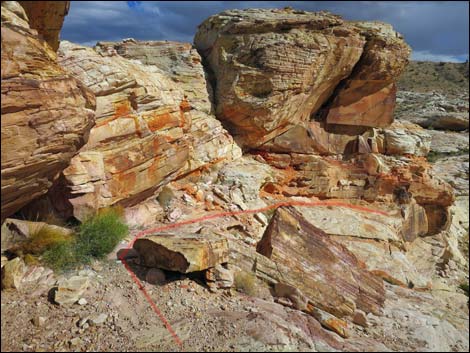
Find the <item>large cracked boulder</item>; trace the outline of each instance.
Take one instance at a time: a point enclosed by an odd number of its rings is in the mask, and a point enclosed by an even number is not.
[[[194,40],[196,47],[205,60],[213,76],[217,117],[224,121],[238,142],[248,148],[256,148],[298,125],[307,126],[310,119],[324,104],[326,111],[322,118],[329,124],[369,127],[385,127],[393,121],[393,109],[395,101],[395,80],[407,63],[410,49],[402,39],[389,25],[378,23],[346,22],[338,16],[323,12],[315,13],[288,9],[280,10],[249,9],[226,11],[211,17],[201,24]]]
[[[240,156],[241,152],[231,137],[211,113],[212,107],[199,55],[189,44],[173,42],[139,42],[129,39],[122,42],[101,42],[93,49],[62,41],[59,51],[61,64],[97,95],[97,122],[91,131],[89,141],[72,160],[70,166],[63,172],[70,191],[74,216],[80,219],[100,208],[119,203],[125,206],[134,205],[151,196],[168,182],[181,175],[223,160],[231,160]]]
[[[17,211],[32,200],[46,193],[62,170],[67,167],[71,158],[86,141],[90,129],[93,124],[95,103],[94,95],[85,87],[57,64],[56,54],[49,44],[40,38],[35,30],[28,26],[35,13],[30,14],[29,20],[21,6],[15,2],[2,2],[1,45],[2,78],[1,89],[1,140],[2,144],[1,155],[1,200],[1,214],[2,220]]]

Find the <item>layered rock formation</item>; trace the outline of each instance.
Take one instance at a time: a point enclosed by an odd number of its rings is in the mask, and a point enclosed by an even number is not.
[[[30,21],[21,6],[14,2],[2,2],[2,52],[1,56],[2,64],[1,104],[2,116],[2,142],[1,165],[2,187],[1,195],[2,201],[2,219],[15,212],[32,200],[46,193],[61,171],[68,166],[70,159],[85,142],[94,120],[95,99],[92,93],[57,64],[55,51],[38,34],[29,24],[35,21],[35,12],[29,13]],[[60,29],[63,16],[53,16],[47,20],[55,29]],[[66,2],[51,2],[62,8],[67,7]]]
[[[336,16],[325,13],[312,13],[285,9],[281,10],[261,10],[227,11],[209,18],[200,26],[195,38],[195,44],[212,74],[215,91],[216,113],[243,146],[252,150],[260,159],[276,168],[277,176],[275,181],[264,186],[264,191],[275,195],[368,200],[402,204],[415,200],[419,206],[426,211],[422,228],[433,234],[447,226],[447,210],[454,200],[451,188],[428,174],[429,166],[423,158],[430,150],[430,136],[419,126],[401,123],[392,124],[395,101],[395,81],[407,64],[410,50],[402,37],[386,24],[375,22],[347,22]]]
[[[163,185],[178,176],[222,160],[230,160],[239,156],[241,152],[228,134],[211,114],[211,102],[199,56],[188,44],[169,42],[137,42],[131,39],[118,43],[100,43],[93,49],[63,42],[60,48],[60,63],[97,95],[97,123],[91,131],[89,140],[63,173],[74,197],[70,200],[74,208],[74,215],[80,219],[94,210],[120,202],[126,206],[135,204],[149,197]]]
[[[162,291],[146,291],[165,312],[187,349],[191,330],[200,326],[205,337],[210,330],[223,350],[344,350],[388,350],[446,348],[469,350],[460,333],[468,331],[468,316],[455,313],[465,310],[468,299],[455,288],[468,279],[468,258],[460,248],[468,233],[468,157],[461,155],[468,144],[468,133],[454,133],[452,144],[446,141],[447,132],[423,130],[430,124],[441,129],[468,129],[468,104],[449,104],[436,96],[401,95],[405,102],[431,106],[432,115],[411,116],[411,122],[393,120],[396,79],[407,62],[409,48],[389,24],[349,22],[328,13],[309,13],[290,9],[230,11],[211,17],[201,25],[193,46],[184,43],[134,41],[100,42],[93,49],[66,42],[60,44],[58,68],[55,54],[60,26],[69,6],[64,2],[25,2],[24,8],[15,2],[2,2],[2,218],[43,193],[60,174],[44,205],[46,213],[53,207],[63,209],[69,201],[78,220],[106,206],[122,205],[133,232],[144,228],[177,229],[173,235],[155,233],[134,242],[134,249],[121,249],[117,254],[145,285],[166,285]],[[162,350],[162,332],[151,326],[140,342],[124,336],[143,321],[153,324],[155,317],[129,283],[123,267],[93,265],[89,281],[75,277],[58,283],[42,268],[26,266],[22,259],[2,256],[2,286],[14,288],[42,280],[40,292],[46,294],[53,285],[59,285],[56,302],[73,303],[81,296],[101,305],[80,306],[81,315],[91,310],[98,323],[109,314],[114,325],[103,325],[113,344],[129,349]],[[2,249],[15,250],[14,246],[46,224],[7,219],[2,228]],[[35,314],[40,300],[30,294],[19,308],[16,295],[6,307],[19,315],[12,327],[24,327],[31,316],[21,310],[30,305]],[[458,156],[435,163],[433,173],[425,156],[431,151]],[[94,330],[85,330],[86,316],[79,323],[82,340],[88,342]],[[249,152],[243,155],[217,117]],[[180,281],[164,271],[196,272]],[[62,323],[71,334],[77,331],[76,320]],[[205,279],[211,293],[189,279]],[[92,121],[95,98],[97,119],[84,146]],[[53,337],[70,347],[79,341]],[[116,339],[114,327],[122,330],[124,342]],[[209,338],[202,350],[217,350]],[[40,340],[28,350],[49,346]],[[14,345],[31,340],[14,336]],[[458,191],[459,203],[454,205],[453,188]],[[94,271],[103,273],[98,283]],[[348,340],[336,341],[335,333]],[[230,339],[220,340],[221,331]],[[222,326],[211,325],[219,318]],[[200,335],[191,334],[194,343]]]
[[[333,124],[354,125],[376,127],[387,127],[393,120],[393,114],[395,103],[396,86],[395,81],[404,69],[408,61],[410,49],[399,34],[395,32],[390,25],[376,22],[354,22],[355,26],[360,29],[360,34],[366,38],[366,43],[363,50],[362,55],[353,72],[340,86],[328,111],[327,122]]]
[[[213,73],[218,117],[225,122],[238,141],[247,148],[258,147],[291,129],[298,129],[298,124],[308,131],[310,118],[325,104],[320,120],[329,124],[316,127],[317,133],[309,132],[307,140],[314,140],[307,144],[323,143],[323,136],[335,129],[331,124],[359,126],[363,129],[349,128],[347,134],[358,135],[365,131],[365,127],[384,127],[392,123],[396,89],[394,82],[407,63],[410,49],[397,33],[387,24],[343,21],[340,17],[326,13],[313,13],[286,9],[282,10],[261,10],[227,11],[211,17],[201,24],[195,38],[195,45]],[[313,148],[296,152],[301,153],[326,153],[325,148]]]

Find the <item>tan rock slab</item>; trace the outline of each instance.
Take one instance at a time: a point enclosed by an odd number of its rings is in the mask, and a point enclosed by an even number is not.
[[[22,259],[18,257],[6,262],[2,268],[1,273],[1,279],[2,289],[16,289],[20,288],[21,283],[26,267]]]
[[[218,236],[214,236],[195,234],[186,234],[182,235],[168,234],[156,234],[147,236],[143,238],[137,239],[133,246],[140,254],[143,264],[148,267],[154,267],[176,272],[187,273],[197,271],[202,271],[228,261],[228,251],[227,240]]]
[[[55,302],[61,305],[70,305],[76,303],[87,289],[89,285],[89,278],[82,276],[74,276],[67,279],[63,279],[59,281],[57,291],[55,292],[54,299]]]

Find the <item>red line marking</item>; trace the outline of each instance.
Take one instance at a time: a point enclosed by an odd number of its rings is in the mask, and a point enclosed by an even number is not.
[[[142,292],[154,311],[160,319],[163,322],[167,329],[173,337],[175,341],[180,347],[182,346],[182,342],[179,338],[178,336],[164,316],[158,308],[157,306],[151,298],[147,291],[145,289],[143,285],[137,277],[132,271],[127,263],[124,259],[121,259],[122,262],[134,281]]]
[[[141,282],[130,268],[125,259],[128,252],[132,247],[136,240],[145,235],[163,231],[194,223],[198,223],[203,221],[230,216],[245,214],[250,214],[262,212],[281,207],[288,206],[313,207],[326,206],[344,207],[366,212],[388,216],[387,212],[362,206],[335,201],[319,201],[315,202],[295,201],[283,201],[257,209],[234,211],[227,211],[197,218],[147,229],[137,233],[133,239],[129,242],[127,247],[119,258],[134,281],[142,292],[152,308],[170,333],[177,344],[182,347],[182,342],[174,330],[153,301]]]

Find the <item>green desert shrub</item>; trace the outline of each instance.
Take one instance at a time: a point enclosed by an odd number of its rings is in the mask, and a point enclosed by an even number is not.
[[[50,267],[56,271],[62,271],[70,269],[80,264],[80,260],[76,252],[76,242],[75,241],[71,242],[64,242],[55,244],[44,252],[42,258],[45,263]]]
[[[463,290],[468,297],[469,295],[469,284],[467,283],[463,283],[459,285],[459,288]]]
[[[31,254],[26,254],[23,259],[26,265],[32,266],[33,265],[37,265],[39,264],[39,260],[38,257]]]
[[[128,234],[128,228],[122,219],[122,210],[114,208],[101,209],[96,215],[85,220],[79,227],[77,238],[76,253],[83,262],[87,262],[91,257],[101,259],[113,250],[118,243]]]
[[[256,294],[255,282],[256,280],[255,276],[253,273],[244,271],[237,271],[234,275],[234,284],[236,289],[248,295],[252,296]]]

